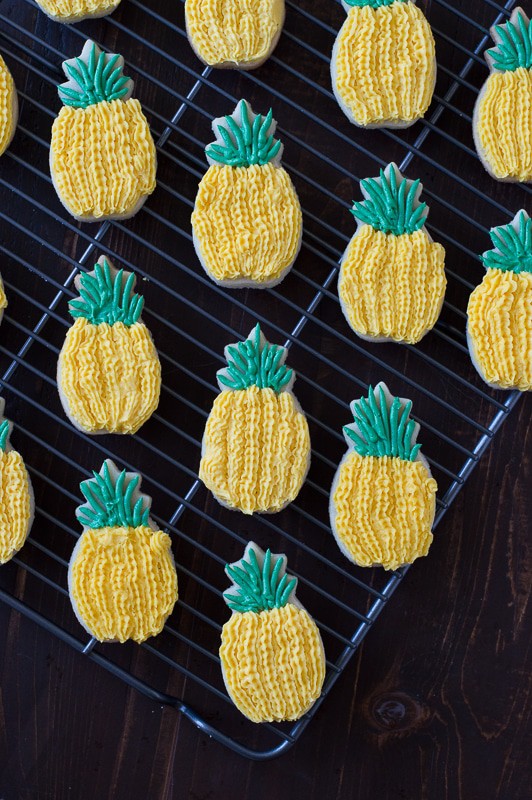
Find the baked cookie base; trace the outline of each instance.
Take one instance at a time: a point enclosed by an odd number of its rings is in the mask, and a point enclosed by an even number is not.
[[[268,281],[262,282],[258,282],[248,278],[244,278],[220,280],[214,277],[208,268],[202,254],[200,243],[193,227],[192,232],[193,245],[197,256],[203,269],[210,279],[216,284],[225,288],[240,289],[248,288],[255,289],[264,289],[273,287],[279,284],[287,275],[292,268],[300,252],[302,241],[302,227],[299,234],[299,238],[292,261],[286,266],[279,276]]]
[[[337,68],[336,64],[340,38],[340,32],[335,41],[332,51],[330,69],[332,86],[333,92],[338,104],[351,123],[359,128],[367,130],[383,128],[396,129],[405,129],[410,127],[420,120],[424,118],[424,114],[412,120],[406,121],[402,120],[396,121],[390,120],[379,122],[371,123],[364,125],[356,120],[350,107],[344,101],[340,95],[337,88]],[[437,75],[437,66],[435,65],[431,94],[433,96]]]
[[[49,163],[50,169],[50,173],[53,185],[57,195],[61,203],[71,216],[78,221],[90,223],[105,221],[107,220],[112,221],[126,220],[132,218],[142,207],[151,193],[141,196],[133,208],[121,214],[104,215],[100,216],[83,215],[83,216],[75,214],[65,202],[60,193],[56,181],[53,160],[53,152],[51,147],[50,149]],[[155,162],[154,167],[156,173],[157,170],[157,160],[155,156]]]

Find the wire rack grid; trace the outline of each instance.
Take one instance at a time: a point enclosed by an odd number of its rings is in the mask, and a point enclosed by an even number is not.
[[[496,184],[485,175],[473,150],[470,127],[473,102],[487,73],[482,54],[489,42],[488,28],[507,17],[514,3],[478,0],[474,19],[461,10],[459,1],[434,0],[425,6],[436,37],[439,71],[434,100],[425,120],[405,132],[355,130],[343,117],[332,97],[328,75],[329,53],[344,16],[340,5],[288,1],[285,29],[275,54],[259,71],[241,74],[201,67],[186,41],[182,6],[125,0],[113,16],[66,29],[47,20],[30,0],[20,4],[0,0],[0,49],[15,76],[22,108],[17,134],[0,167],[3,272],[9,303],[0,340],[0,382],[8,416],[15,421],[14,443],[26,458],[36,493],[36,519],[27,545],[0,574],[1,599],[154,700],[173,705],[207,734],[244,756],[264,760],[287,750],[303,732],[405,574],[352,568],[338,552],[327,521],[328,494],[335,468],[345,448],[340,426],[349,420],[349,401],[383,378],[395,393],[411,397],[423,431],[424,450],[439,485],[435,529],[519,396],[493,392],[480,381],[470,364],[464,335],[466,299],[483,274],[477,254],[487,247],[489,227],[507,220],[529,201],[529,188]],[[305,230],[298,263],[280,287],[264,291],[225,291],[208,280],[194,257],[189,220],[198,182],[206,168],[203,152],[213,117],[230,112],[242,95],[260,112],[273,106],[288,168],[302,200]],[[311,473],[297,501],[278,515],[247,518],[216,505],[197,478],[202,431],[215,393],[215,372],[223,363],[223,345],[245,336],[258,320],[270,341],[282,342],[290,349],[289,362],[297,371],[296,391],[309,419],[313,446]],[[79,482],[106,457],[144,474],[144,490],[153,496],[154,519],[173,536],[181,599],[161,636],[140,646],[102,646],[82,633],[71,612],[66,585],[68,558],[78,535],[73,512],[79,501]],[[349,201],[358,194],[356,182],[393,159],[412,176],[421,177],[431,209],[429,231],[446,246],[448,289],[442,315],[434,331],[418,346],[368,345],[352,336],[340,312],[334,285],[341,253],[353,232]],[[78,53],[85,37],[123,55],[154,133],[158,155],[158,188],[140,213],[130,221],[81,226],[67,216],[55,196],[47,168],[50,127],[59,107],[55,86],[62,80],[61,61]],[[324,694],[307,715],[295,724],[253,726],[236,712],[224,691],[217,653],[220,629],[227,616],[221,596],[226,583],[222,565],[239,557],[248,538],[288,555],[290,569],[300,580],[300,597],[320,625],[328,657]],[[163,368],[163,387],[159,411],[135,437],[89,437],[73,430],[62,412],[57,394],[54,366],[69,322],[67,306],[77,271],[90,268],[102,252],[144,280],[145,317],[157,342]]]

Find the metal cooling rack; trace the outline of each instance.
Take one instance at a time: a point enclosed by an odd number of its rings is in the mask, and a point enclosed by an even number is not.
[[[474,99],[488,72],[483,59],[489,25],[504,19],[515,3],[478,0],[474,19],[460,10],[462,3],[435,0],[426,5],[437,43],[439,70],[434,100],[426,119],[403,133],[359,131],[348,123],[332,98],[328,73],[330,50],[345,16],[339,5],[311,1],[303,7],[288,0],[285,30],[275,54],[259,71],[245,74],[202,68],[186,41],[182,6],[155,0],[149,6],[136,0],[125,0],[112,17],[70,28],[48,21],[31,1],[0,0],[0,49],[13,72],[19,92],[21,115],[15,140],[0,164],[2,272],[10,301],[0,336],[0,382],[8,416],[15,422],[14,444],[25,456],[36,492],[36,518],[28,544],[0,574],[0,596],[5,602],[154,700],[174,706],[206,733],[244,756],[265,760],[289,748],[303,732],[405,574],[354,568],[341,556],[329,531],[327,504],[329,485],[344,448],[341,426],[350,419],[348,402],[381,378],[397,393],[411,397],[422,428],[424,448],[440,487],[435,528],[519,396],[489,390],[475,374],[468,357],[464,333],[467,298],[484,273],[476,254],[488,246],[488,227],[505,222],[522,206],[529,207],[530,189],[491,182],[473,151],[470,126]],[[285,164],[296,184],[304,210],[305,233],[298,263],[279,288],[266,291],[226,291],[209,282],[192,250],[189,218],[198,182],[207,167],[203,154],[212,118],[229,112],[243,95],[262,113],[272,105],[285,146]],[[217,506],[197,479],[201,435],[216,389],[214,378],[226,343],[245,336],[258,319],[270,340],[290,347],[289,362],[297,370],[296,392],[309,417],[314,457],[309,478],[296,502],[280,514],[249,519]],[[143,645],[101,646],[84,634],[72,615],[67,593],[67,562],[79,531],[73,518],[81,480],[106,457],[144,474],[143,488],[153,497],[154,519],[172,535],[179,575],[180,600],[162,635]],[[359,181],[393,159],[413,177],[421,177],[431,208],[429,230],[447,249],[448,290],[442,315],[434,331],[417,347],[370,346],[353,337],[340,312],[335,287],[338,260],[354,229],[349,209]],[[52,189],[47,166],[50,128],[60,105],[56,93],[61,61],[78,53],[88,35],[108,50],[122,53],[153,130],[159,158],[158,189],[133,221],[80,226],[65,214]],[[253,726],[235,710],[224,691],[217,654],[220,630],[228,614],[220,594],[227,584],[222,565],[239,557],[248,538],[288,554],[290,570],[300,578],[299,596],[320,625],[329,661],[323,697],[297,724]],[[164,384],[159,410],[135,438],[87,437],[73,430],[60,408],[55,381],[55,363],[69,322],[67,305],[78,269],[90,269],[101,252],[145,279],[146,319],[154,335],[162,360]]]

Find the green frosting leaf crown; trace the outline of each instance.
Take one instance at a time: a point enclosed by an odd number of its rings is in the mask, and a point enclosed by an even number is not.
[[[365,201],[355,202],[351,211],[357,220],[387,234],[401,235],[406,234],[411,234],[423,227],[428,214],[428,209],[426,203],[420,203],[418,199],[422,186],[419,179],[413,181],[403,178],[398,168],[394,163],[390,163],[384,170],[380,170],[379,178],[368,178],[361,181],[360,185]]]
[[[509,21],[502,25],[495,25],[493,31],[493,36],[496,46],[487,51],[488,60],[496,71],[514,71],[521,67],[528,69],[532,68],[532,28],[526,15],[520,7],[513,11]]]
[[[407,2],[410,0],[343,0],[344,4],[354,7],[361,7],[368,6],[375,9],[384,6],[389,6],[396,2]]]
[[[480,257],[486,268],[494,268],[504,271],[511,271],[517,274],[524,272],[532,273],[532,221],[525,210],[521,210],[515,216],[511,223],[491,229],[490,234],[494,249],[484,252]]]
[[[80,297],[69,302],[69,313],[75,318],[83,317],[93,324],[107,323],[112,326],[119,321],[130,327],[139,320],[144,303],[144,298],[140,295],[133,292],[134,285],[136,279],[134,274],[126,272],[121,268],[118,272],[106,258],[102,257],[95,265],[93,273],[81,273],[78,280]]]
[[[141,479],[140,475],[135,473],[119,472],[116,466],[110,459],[106,459],[103,464],[100,473],[93,472],[94,478],[81,482],[80,489],[87,502],[76,509],[76,517],[83,526],[95,529],[106,527],[136,527],[149,525],[149,511],[151,503],[151,498],[140,493],[139,488]]]
[[[219,163],[233,167],[248,167],[256,164],[263,165],[274,161],[279,162],[282,152],[282,143],[273,136],[276,127],[271,108],[265,117],[254,114],[248,102],[242,99],[238,103],[232,115],[214,120],[212,127],[217,140],[206,147],[206,155],[209,162]]]
[[[297,584],[297,579],[290,576],[285,572],[286,564],[286,556],[273,554],[269,549],[264,553],[254,542],[250,542],[246,547],[243,558],[236,562],[226,565],[225,570],[233,585],[223,594],[225,602],[232,611],[240,613],[251,612],[258,613],[276,608],[281,608],[289,603]]]
[[[370,385],[367,399],[363,397],[352,402],[351,407],[355,422],[343,427],[346,442],[361,456],[396,457],[408,461],[415,461],[421,446],[415,443],[419,426],[409,416],[413,402],[391,396],[386,386],[382,381],[374,389]]]
[[[261,389],[270,388],[278,393],[286,389],[293,377],[293,370],[283,365],[288,351],[284,347],[268,343],[261,332],[260,325],[257,324],[246,340],[226,347],[225,354],[229,366],[217,372],[218,381],[222,389],[242,390],[254,385]]]
[[[80,56],[63,62],[63,70],[69,80],[58,87],[59,96],[64,105],[83,108],[102,102],[109,102],[119,99],[126,99],[131,94],[133,87],[133,82],[123,74],[124,61],[120,55],[105,53],[93,42],[89,40],[85,44]]]
[[[0,450],[5,453],[8,442],[10,433],[10,424],[7,419],[3,419],[0,425]]]

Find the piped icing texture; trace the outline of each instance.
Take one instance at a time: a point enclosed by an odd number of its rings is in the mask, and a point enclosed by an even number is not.
[[[359,566],[381,565],[386,569],[394,569],[426,554],[432,541],[431,527],[434,519],[437,484],[419,453],[420,445],[416,443],[419,426],[410,416],[412,403],[402,398],[392,396],[385,385],[381,383],[374,388],[369,388],[368,397],[356,400],[351,404],[354,422],[344,427],[344,435],[349,448],[340,465],[334,480],[331,496],[331,526],[343,552]]]
[[[222,390],[215,400],[205,428],[199,476],[220,502],[232,508],[238,508],[246,513],[277,511],[293,500],[301,487],[309,465],[310,443],[307,421],[290,390],[295,377],[292,370],[285,366],[286,348],[268,344],[257,324],[245,341],[227,346],[224,352],[229,365],[217,372],[218,384]]]
[[[119,472],[113,462],[106,460],[99,473],[94,472],[92,479],[82,482],[81,489],[86,501],[76,512],[78,520],[86,527],[72,557],[69,574],[69,588],[77,615],[94,637],[101,641],[125,641],[129,639],[140,642],[160,632],[177,599],[177,578],[168,534],[150,528],[149,511],[151,499],[139,492],[140,476],[134,473]]]
[[[206,157],[211,166],[200,183],[191,220],[193,229],[195,247],[206,271],[217,281],[223,283],[269,285],[282,279],[296,257],[301,243],[302,215],[298,198],[289,176],[281,166],[283,146],[280,140],[274,137],[276,122],[270,109],[266,115],[255,114],[246,100],[240,100],[231,115],[215,119],[212,124],[216,139],[206,147]]]
[[[229,693],[239,710],[254,722],[294,720],[302,716],[313,704],[320,695],[325,673],[325,658],[320,634],[315,623],[295,598],[296,579],[285,573],[286,557],[262,550],[250,541],[241,560],[226,566],[226,572],[234,584],[224,594],[224,599],[233,612],[229,621],[223,626],[220,656],[224,680]]]
[[[90,105],[86,108],[63,107],[52,126],[51,159],[54,181],[63,202],[70,212],[79,217],[89,216],[97,218],[114,215],[124,215],[133,210],[141,198],[152,193],[155,188],[156,163],[155,148],[146,119],[138,100],[131,98],[127,101],[117,100]]]
[[[473,291],[468,304],[468,332],[473,358],[480,373],[487,382],[505,388],[517,388],[523,391],[532,390],[532,222],[525,210],[520,210],[510,224],[492,229],[490,235],[495,248],[482,254],[482,259],[488,271],[481,284]]]
[[[324,674],[321,639],[316,625],[306,612],[291,604],[282,608],[260,613],[249,612],[232,616],[223,628],[220,655],[224,667],[226,684],[233,701],[242,713],[254,722],[296,720],[306,712],[320,695]]]
[[[4,153],[10,143],[13,133],[13,128],[15,123],[14,114],[15,94],[16,90],[12,76],[2,56],[0,54],[0,156]]]
[[[28,474],[22,456],[16,451],[8,448],[8,441],[10,433],[10,423],[4,418],[0,424],[0,564],[7,563],[22,546],[28,534],[32,516],[31,492]],[[1,410],[3,410],[3,401],[1,401]]]
[[[230,609],[239,613],[251,611],[256,613],[275,608],[285,607],[296,590],[297,578],[290,578],[286,571],[286,557],[272,554],[269,549],[263,554],[257,546],[252,543],[246,547],[245,556],[233,564],[226,565],[225,571],[234,584],[224,594],[224,599]]]
[[[366,178],[360,182],[360,187],[365,199],[360,202],[355,202],[351,212],[360,223],[369,225],[376,230],[396,235],[411,234],[422,228],[425,223],[428,213],[427,204],[418,200],[423,186],[419,179],[412,181],[402,176],[397,166],[392,161],[385,169],[381,169],[378,178]]]
[[[149,331],[142,322],[129,327],[123,323],[93,325],[84,318],[79,318],[67,333],[59,359],[60,385],[72,417],[85,430],[92,432],[102,430],[115,433],[135,433],[154,412],[159,402],[161,375],[159,358]]]
[[[363,457],[355,451],[348,454],[341,467],[340,477],[333,498],[335,510],[335,526],[337,536],[357,565],[364,566],[381,565],[386,569],[395,569],[427,553],[433,538],[431,527],[434,518],[436,485],[423,464],[390,457]]]
[[[115,640],[122,642],[131,639],[139,643],[160,632],[175,603],[177,595],[177,581],[170,548],[170,537],[165,533],[141,526],[136,528],[108,527],[85,531],[72,568],[72,594],[79,614],[92,635],[100,641]]]
[[[246,340],[227,346],[225,350],[228,365],[217,372],[217,378],[220,385],[235,390],[245,389],[254,385],[261,389],[270,388],[278,393],[290,386],[294,376],[293,371],[284,364],[287,354],[286,348],[278,345],[268,343],[263,335],[259,324],[257,324]]]
[[[53,124],[50,154],[50,166],[55,187],[64,205],[74,216],[91,220],[103,217],[126,217],[132,214],[155,188],[156,152],[147,121],[138,100],[132,99],[133,81],[123,74],[123,60],[120,55],[103,52],[90,40],[85,43],[80,56],[63,62],[63,69],[69,80],[58,87],[59,95],[64,105]]]
[[[357,124],[362,125],[411,122],[423,116],[431,102],[436,71],[434,41],[430,27],[421,10],[410,2],[394,2],[390,4],[379,4],[374,8],[366,4],[360,7],[358,3],[351,9],[338,37],[335,53],[335,93],[352,114]]]
[[[385,385],[381,382],[374,391],[370,386],[367,399],[362,397],[351,404],[354,422],[344,426],[344,437],[360,456],[396,457],[406,461],[415,461],[422,445],[414,443],[417,433],[416,422],[409,417],[412,405],[411,401],[404,402],[400,397],[391,398],[389,404]]]
[[[253,112],[249,103],[241,98],[232,114],[215,120],[213,124],[213,129],[216,135],[216,140],[206,147],[206,155],[209,163],[215,162],[235,167],[248,167],[256,164],[263,165],[270,162],[279,163],[282,152],[282,142],[274,137],[276,125],[271,108],[265,116]]]
[[[475,117],[476,130],[482,154],[497,179],[509,179],[521,182],[532,181],[532,70],[521,67],[514,71],[496,72],[490,76],[482,92]]]
[[[89,16],[103,16],[109,13],[119,5],[120,0],[36,0],[39,6],[50,16],[62,21],[70,21],[74,18],[82,19]]]
[[[478,98],[473,119],[475,144],[486,167],[497,179],[522,182],[532,181],[532,28],[527,16],[520,8],[515,8],[507,24],[494,26],[491,33],[496,46],[485,53],[491,73]]]
[[[222,503],[232,508],[238,508],[245,513],[278,511],[297,496],[307,472],[310,443],[308,427],[305,417],[299,410],[291,392],[276,393],[272,388],[262,389],[253,386],[241,391],[223,390],[216,398],[205,429],[203,454],[200,466],[200,478]]]
[[[0,276],[0,314],[7,307],[8,303],[2,278]]]
[[[268,55],[284,21],[284,0],[186,0],[185,9],[187,32],[195,51],[204,62],[213,66],[229,63],[241,65],[252,65],[265,59]]]
[[[233,281],[248,279],[260,284],[280,278],[293,262],[299,249],[302,225],[302,214],[298,198],[290,177],[283,168],[269,163],[247,167],[211,166],[201,180],[192,217],[193,230],[205,268],[218,281]]]
[[[526,15],[521,8],[515,8],[509,21],[503,25],[496,25],[493,29],[493,36],[496,46],[487,51],[487,58],[490,65],[493,69],[501,72],[508,71],[514,71],[520,68],[532,69],[532,28]]]
[[[88,40],[85,44],[81,56],[63,62],[63,69],[69,80],[58,87],[59,96],[64,105],[82,108],[101,102],[109,102],[119,99],[126,99],[131,94],[133,87],[132,80],[123,74],[124,60],[119,54],[110,54],[100,50],[94,42]]]
[[[136,279],[134,273],[125,273],[123,269],[116,272],[106,257],[102,257],[101,262],[96,263],[93,273],[82,273],[79,278],[80,298],[70,301],[69,306],[70,314],[75,318],[84,318],[95,325],[105,322],[111,325],[121,322],[129,327],[139,321],[144,303],[143,296],[133,293],[133,289]]]
[[[108,259],[102,256],[96,264],[93,272],[82,273],[75,280],[81,297],[70,301],[69,310],[76,321],[67,333],[58,364],[58,379],[62,400],[67,412],[80,427],[89,432],[103,431],[118,433],[135,433],[157,408],[161,383],[161,370],[157,352],[150,333],[140,318],[144,300],[141,295],[134,293],[135,275],[123,270],[116,270]]]
[[[352,328],[358,333],[369,336],[390,338],[400,342],[417,343],[426,332],[434,326],[439,316],[446,285],[444,266],[445,252],[442,244],[431,242],[423,230],[398,236],[375,231],[370,225],[363,225],[351,240],[343,260],[339,280],[339,294],[344,312]]]

